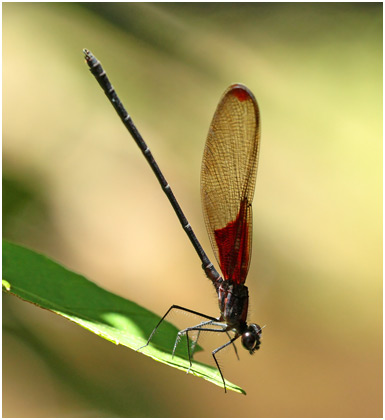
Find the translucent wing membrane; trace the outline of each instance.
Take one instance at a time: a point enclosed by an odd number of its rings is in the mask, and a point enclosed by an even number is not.
[[[244,283],[248,272],[251,254],[252,230],[252,211],[251,204],[253,199],[257,168],[260,139],[259,109],[253,94],[244,86],[240,84],[234,84],[227,89],[219,103],[210,126],[203,157],[201,176],[201,195],[204,215],[206,226],[214,252],[220,266],[223,275],[226,280],[231,280],[238,284]]]

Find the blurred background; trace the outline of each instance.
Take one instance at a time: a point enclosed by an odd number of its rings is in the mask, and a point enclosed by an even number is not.
[[[199,178],[204,142],[216,105],[228,84],[244,82],[255,94],[262,113],[262,142],[254,205],[254,235],[252,263],[247,282],[250,292],[250,321],[265,325],[262,348],[252,357],[240,347],[240,362],[230,349],[219,357],[226,378],[247,390],[247,395],[228,393],[210,383],[161,364],[121,346],[114,345],[49,312],[7,295],[3,297],[3,417],[382,417],[382,3],[219,4],[105,3],[4,3],[3,8],[3,236],[49,256],[105,288],[162,315],[172,303],[219,316],[214,288],[204,276],[197,256],[140,151],[126,131],[85,64],[81,50],[88,47],[102,63],[131,116],[148,143],[204,248],[213,257],[201,213]],[[208,334],[200,343],[206,350],[195,357],[212,364],[211,350],[223,342]],[[184,316],[176,314],[169,321],[181,326]]]

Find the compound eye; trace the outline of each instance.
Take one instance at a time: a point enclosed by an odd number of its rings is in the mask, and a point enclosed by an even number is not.
[[[252,351],[254,348],[256,341],[256,337],[254,333],[250,332],[246,332],[242,335],[241,342],[242,340],[242,344],[247,350]]]

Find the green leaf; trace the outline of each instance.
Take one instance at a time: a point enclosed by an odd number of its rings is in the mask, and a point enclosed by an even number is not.
[[[106,291],[84,277],[69,270],[57,263],[44,256],[26,248],[3,240],[3,291],[14,295],[38,306],[56,313],[70,320],[105,339],[116,344],[120,344],[135,350],[144,345],[160,318],[153,313],[128,300]],[[165,321],[149,345],[141,350],[142,353],[158,361],[187,372],[190,364],[186,358],[186,343],[180,343],[174,358],[171,353],[178,329],[169,323]],[[224,387],[217,368],[194,361],[190,373],[209,381],[216,385]],[[245,394],[243,389],[226,381],[226,389]],[[202,349],[196,346],[196,352]]]

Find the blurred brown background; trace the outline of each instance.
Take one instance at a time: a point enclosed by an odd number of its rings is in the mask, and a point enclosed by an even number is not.
[[[218,316],[218,309],[213,287],[205,277],[193,249],[150,169],[85,65],[81,49],[88,47],[101,61],[128,110],[152,150],[205,249],[212,255],[201,212],[199,182],[201,157],[209,124],[220,97],[230,83],[243,82],[253,91],[260,105],[262,120],[262,143],[254,206],[254,238],[252,263],[247,282],[251,296],[250,320],[265,325],[263,345],[253,358],[240,347],[240,361],[228,350],[220,359],[226,378],[245,388],[247,396],[229,393],[205,381],[166,366],[123,347],[112,344],[59,317],[7,295],[3,297],[3,417],[376,417],[382,414],[382,4],[262,4],[119,4],[109,3],[57,4],[7,3],[3,5],[3,234],[6,238],[38,250],[106,288],[161,315],[173,303]],[[210,349],[220,344],[210,335],[201,342],[206,351],[196,357],[211,364]],[[184,315],[176,314],[171,321],[179,326]]]

